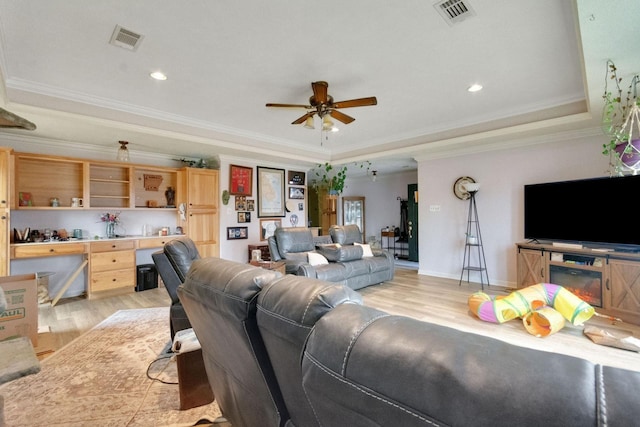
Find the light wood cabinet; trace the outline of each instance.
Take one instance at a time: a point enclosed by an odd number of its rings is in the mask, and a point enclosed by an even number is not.
[[[126,292],[133,292],[135,288],[136,272],[135,241],[131,240],[94,242],[90,244],[90,269],[88,295],[90,299],[98,297],[105,293],[109,295]]]
[[[219,256],[219,180],[218,170],[191,168],[183,168],[178,176],[179,188],[178,204],[184,204],[184,219],[180,216],[178,221],[182,224],[186,235],[194,241],[202,257]]]
[[[127,208],[132,207],[132,189],[131,182],[132,168],[122,165],[89,163],[89,203],[87,207],[100,207]]]
[[[25,153],[15,153],[15,201],[12,205],[20,209],[60,209],[109,208],[120,209],[153,207],[157,208],[176,207],[167,205],[166,190],[170,188],[175,191],[177,187],[178,168],[159,167],[113,162],[102,162],[73,158]],[[31,201],[30,206],[20,206],[20,193],[29,193]],[[83,207],[72,207],[71,198],[82,198],[84,202]],[[58,198],[59,207],[51,207],[51,198]]]
[[[71,208],[71,198],[86,198],[84,187],[84,181],[86,162],[82,160],[55,156],[46,156],[34,154],[15,153],[15,171],[14,175],[15,185],[15,195],[17,199],[15,205],[19,209],[51,209],[51,199],[58,198],[59,208]],[[31,204],[27,206],[20,206],[20,193],[30,195]]]
[[[66,255],[82,254],[86,252],[86,244],[73,242],[74,243],[44,243],[20,245],[16,245],[13,249],[13,258],[19,259],[22,258],[29,258],[55,256]]]
[[[159,248],[164,247],[165,243],[181,236],[177,235],[173,235],[171,236],[166,236],[154,238],[147,238],[138,240],[138,249],[142,249]]]
[[[11,150],[7,148],[0,148],[0,276],[8,276],[10,273],[10,250],[9,252],[10,232],[10,181],[11,174],[10,167]]]
[[[518,249],[518,264],[517,262],[518,278],[517,287],[521,288],[537,284],[543,282],[545,277],[545,266],[543,252],[539,250],[523,249]]]
[[[605,304],[614,315],[633,319],[633,323],[640,324],[640,262],[627,260],[615,259],[609,260],[609,277],[606,283],[605,290]]]

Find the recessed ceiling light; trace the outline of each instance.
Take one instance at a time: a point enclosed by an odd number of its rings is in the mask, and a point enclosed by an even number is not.
[[[477,92],[483,89],[483,86],[479,84],[474,84],[467,88],[468,92]]]
[[[167,80],[167,76],[163,73],[159,71],[154,72],[150,73],[150,77],[151,77],[154,79],[162,81]]]

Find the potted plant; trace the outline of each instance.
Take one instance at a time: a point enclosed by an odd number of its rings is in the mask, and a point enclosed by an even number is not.
[[[603,154],[610,156],[610,165],[613,174],[622,175],[622,167],[626,167],[635,172],[640,169],[640,100],[637,96],[636,86],[640,81],[640,76],[635,75],[627,89],[626,96],[623,100],[622,78],[618,78],[616,65],[608,59],[603,98],[605,102],[603,107],[602,122],[603,131],[610,136],[610,141],[603,145]],[[611,80],[615,83],[614,91],[609,91],[607,83]]]

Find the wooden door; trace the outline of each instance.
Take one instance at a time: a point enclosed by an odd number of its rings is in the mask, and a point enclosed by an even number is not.
[[[10,223],[9,225],[10,203],[10,165],[10,149],[0,149],[0,276],[8,276],[10,271],[9,241],[10,241],[9,235]]]
[[[191,209],[207,209],[213,207],[217,207],[218,199],[218,171],[207,169],[200,169],[188,168],[188,176],[187,180],[188,192],[188,204]]]
[[[518,272],[517,283],[517,288],[522,288],[544,282],[545,278],[544,252],[539,250],[518,249],[517,268]]]
[[[362,235],[362,243],[366,242],[365,219],[365,197],[361,196],[357,197],[343,197],[342,202],[343,225],[351,225],[353,224],[358,226]]]
[[[623,260],[609,259],[609,280],[606,280],[604,304],[605,308],[623,316],[636,321],[640,318],[640,264],[636,261],[629,261]]]
[[[408,228],[407,232],[408,242],[408,261],[419,262],[418,224],[418,184],[408,184],[408,203],[407,207],[408,211]]]

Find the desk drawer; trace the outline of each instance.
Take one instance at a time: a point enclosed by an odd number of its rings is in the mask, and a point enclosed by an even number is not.
[[[91,292],[97,292],[129,287],[133,290],[135,286],[135,274],[133,269],[123,269],[125,270],[120,270],[97,272],[92,273],[91,278]]]
[[[92,242],[91,245],[91,252],[103,252],[125,250],[135,249],[135,240],[108,240],[110,241]]]
[[[135,265],[135,252],[132,250],[124,250],[122,251],[92,253],[90,259],[92,272],[97,272],[114,270],[125,269],[134,269]]]
[[[19,246],[14,246],[14,258],[26,258],[39,257],[54,256],[74,254],[82,254],[86,252],[86,248],[84,243],[54,243],[50,244],[42,244]]]
[[[138,240],[138,249],[157,248],[163,248],[164,244],[180,236],[161,236],[163,237],[151,238],[146,238]]]

